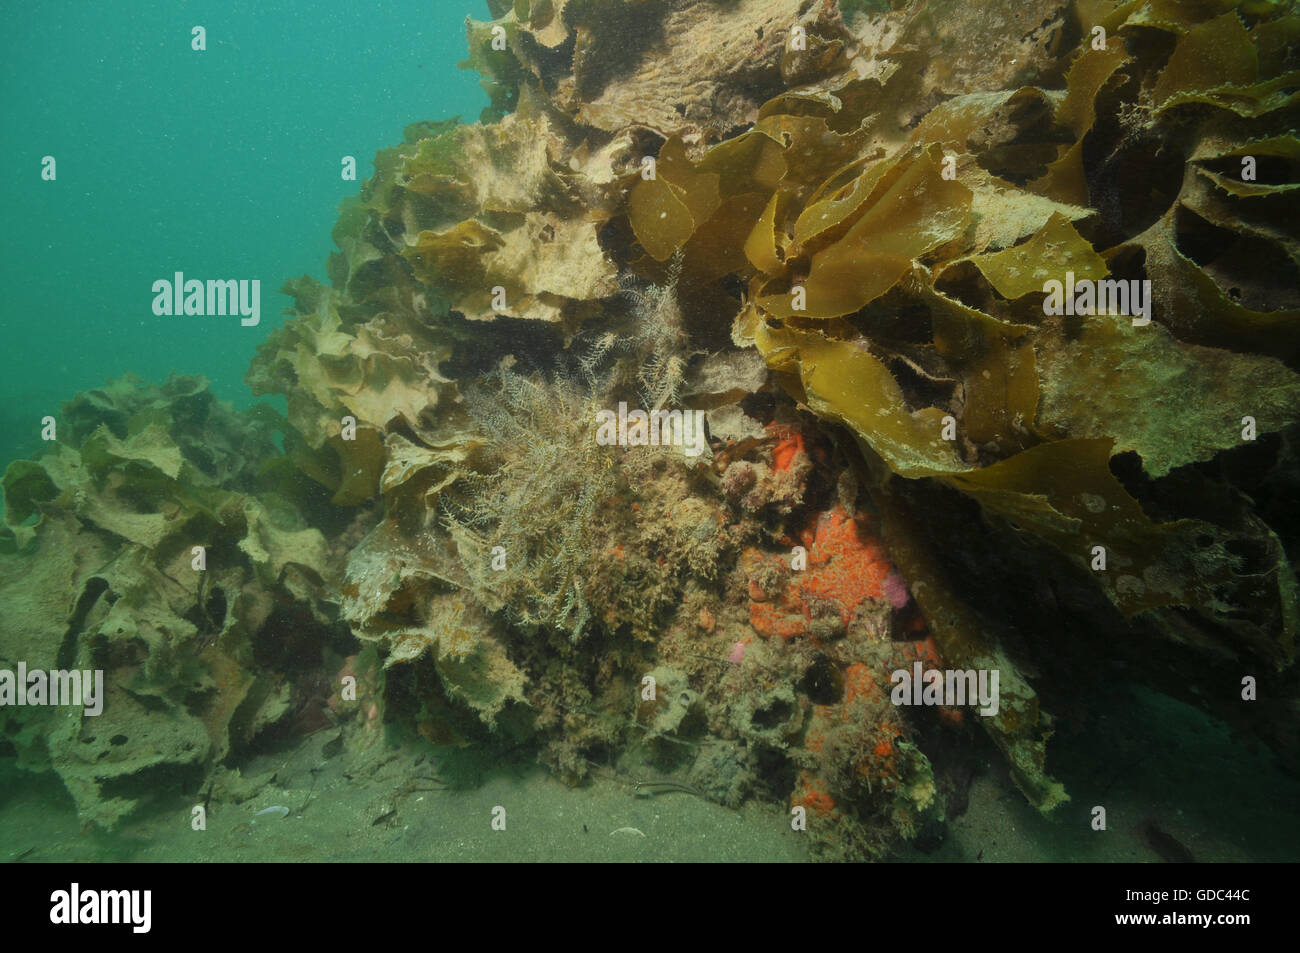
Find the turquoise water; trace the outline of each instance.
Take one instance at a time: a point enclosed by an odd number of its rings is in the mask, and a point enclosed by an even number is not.
[[[406,123],[459,115],[472,122],[487,102],[474,73],[455,66],[465,55],[464,17],[486,18],[485,4],[400,0],[359,6],[132,0],[104,3],[38,1],[5,4],[5,54],[0,72],[5,121],[0,130],[0,202],[7,226],[0,235],[0,316],[8,341],[0,355],[0,458],[8,460],[35,450],[39,417],[57,413],[61,401],[129,371],[159,383],[172,371],[207,375],[217,395],[242,407],[252,401],[242,379],[257,344],[278,324],[289,300],[278,292],[283,281],[305,273],[324,280],[338,202],[370,176],[375,151],[400,141]],[[155,317],[151,283],[179,270],[198,278],[260,278],[262,291],[260,326],[245,327],[232,317]],[[341,156],[356,156],[356,182],[341,179]],[[191,28],[207,29],[207,50],[191,51]],[[44,156],[56,159],[56,181],[41,180]]]

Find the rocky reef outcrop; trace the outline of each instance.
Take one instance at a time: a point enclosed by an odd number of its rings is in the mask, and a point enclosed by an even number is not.
[[[6,733],[30,764],[59,770],[87,819],[111,824],[158,765],[199,778],[265,729],[320,706],[322,676],[363,643],[382,719],[440,743],[528,744],[573,784],[602,771],[648,786],[672,783],[730,805],[754,797],[796,812],[827,856],[877,857],[942,822],[941,757],[966,731],[987,731],[1027,799],[1046,813],[1069,799],[1050,769],[1052,732],[1097,680],[1124,677],[1203,707],[1296,763],[1297,468],[1300,259],[1294,233],[1300,18],[1288,4],[1085,0],[1007,4],[669,0],[622,4],[552,0],[494,5],[495,20],[468,23],[469,59],[492,99],[481,121],[414,123],[340,212],[327,287],[305,277],[286,284],[295,310],[262,345],[246,379],[254,392],[287,399],[286,420],[228,412],[191,379],[93,392],[65,407],[56,449],[5,474],[8,535],[6,619],[0,650],[32,660],[90,659],[113,672],[112,719],[157,726],[158,736],[6,713]],[[914,665],[1000,673],[997,711],[904,708],[891,699],[891,673]],[[684,452],[696,410],[708,421],[694,454]],[[622,407],[618,442],[601,440],[600,426]],[[655,412],[674,412],[680,429],[650,432]],[[190,569],[192,545],[209,548],[206,573]],[[328,718],[376,718],[331,702]],[[1259,700],[1242,704],[1242,678],[1259,683]]]

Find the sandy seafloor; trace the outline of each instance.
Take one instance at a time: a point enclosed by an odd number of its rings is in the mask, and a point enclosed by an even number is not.
[[[752,803],[734,811],[679,791],[644,798],[618,778],[602,778],[574,790],[522,755],[514,763],[464,750],[404,747],[365,760],[363,772],[349,754],[326,755],[333,732],[322,732],[293,747],[245,764],[244,776],[275,774],[257,796],[240,805],[212,802],[206,832],[190,829],[190,800],[178,798],[123,823],[116,832],[82,831],[71,800],[55,776],[20,773],[9,758],[0,760],[0,858],[11,862],[72,861],[295,861],[715,861],[786,862],[810,860],[806,837],[793,831],[777,806]],[[1133,693],[1106,718],[1122,722],[1124,742],[1117,749],[1098,742],[1099,731],[1055,746],[1056,770],[1074,797],[1051,820],[1038,815],[1015,789],[1001,760],[981,736],[971,736],[978,770],[969,785],[967,810],[950,821],[943,841],[907,848],[898,859],[912,861],[1001,862],[1026,861],[1163,861],[1142,831],[1152,822],[1183,845],[1197,861],[1294,861],[1300,854],[1300,781],[1280,773],[1271,753],[1237,739],[1195,710],[1153,694]],[[1094,804],[1107,807],[1107,831],[1093,831],[1089,822]],[[253,819],[254,812],[274,804],[291,807],[288,816]],[[506,830],[492,830],[492,811],[506,807]]]

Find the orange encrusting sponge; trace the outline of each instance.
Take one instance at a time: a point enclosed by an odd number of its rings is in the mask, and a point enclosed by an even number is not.
[[[821,815],[830,814],[834,812],[836,804],[835,800],[825,789],[824,783],[809,772],[805,771],[801,773],[795,792],[792,798],[792,806],[803,806],[811,813]]]
[[[756,585],[751,583],[750,624],[761,634],[789,638],[808,632],[812,616],[808,597],[834,605],[846,626],[860,605],[867,600],[884,598],[884,581],[894,570],[879,540],[863,531],[859,522],[838,505],[818,517],[813,532],[803,534],[808,547],[808,568],[796,572],[778,600],[754,599]],[[750,557],[756,561],[764,557],[751,550]]]

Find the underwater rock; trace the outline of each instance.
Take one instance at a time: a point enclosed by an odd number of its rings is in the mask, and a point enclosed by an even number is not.
[[[536,4],[528,13],[514,7],[493,22],[468,21],[469,65],[484,74],[493,105],[484,119],[514,108],[530,85],[546,89],[557,108],[583,126],[610,133],[635,125],[697,145],[722,139],[754,120],[764,100],[783,90],[840,67],[846,34],[834,4],[804,4],[794,0],[754,0],[723,6],[703,0],[676,0],[617,7],[589,3]],[[495,49],[491,40],[495,32],[505,37],[504,49]],[[802,32],[798,44],[792,40],[796,26]]]
[[[1293,422],[1296,390],[1287,214],[1295,123],[1277,12],[1046,2],[983,11],[943,1],[886,11],[855,4],[842,21],[831,4],[743,3],[726,8],[685,1],[618,8],[576,3],[500,6],[495,21],[469,24],[470,65],[484,74],[494,104],[479,125],[417,124],[340,218],[332,291],[304,290],[296,317],[257,359],[257,386],[286,394],[306,447],[294,459],[345,504],[383,495],[386,519],[353,555],[349,619],[402,656],[433,642],[429,608],[456,592],[499,621],[486,624],[525,683],[550,760],[571,778],[585,774],[583,751],[622,744],[644,647],[700,684],[710,666],[729,665],[721,680],[747,679],[723,714],[702,694],[710,725],[793,759],[792,797],[839,819],[849,841],[870,854],[933,816],[924,755],[903,748],[870,782],[894,778],[891,835],[873,831],[846,747],[865,746],[880,718],[863,714],[827,760],[799,754],[812,703],[799,689],[816,651],[831,651],[837,672],[873,664],[897,612],[919,612],[947,664],[1001,670],[1003,701],[998,716],[980,719],[1031,802],[1048,811],[1066,798],[1045,767],[1053,721],[1036,691],[1041,659],[987,617],[933,524],[978,515],[1002,544],[1052,552],[1060,587],[1094,593],[1091,611],[1197,650],[1178,622],[1194,612],[1202,648],[1289,665],[1298,613],[1282,527],[1266,525],[1221,476],[1207,475],[1195,498],[1172,491],[1188,470],[1240,449],[1243,416],[1263,435]],[[668,458],[599,448],[588,432],[593,411],[646,394],[655,406],[679,399],[710,412],[712,476]],[[1112,315],[1046,315],[1046,286],[1067,276],[1082,282],[1151,282],[1149,325]],[[374,344],[384,340],[402,383],[372,410],[361,405]],[[869,512],[877,556],[819,555],[856,511]],[[831,507],[826,494],[848,469],[867,490]],[[345,448],[334,435],[348,410],[372,437]],[[811,564],[802,578],[788,570],[789,549],[804,531]],[[1257,184],[1233,176],[1248,153],[1270,169]],[[563,645],[575,642],[605,653],[599,665]],[[831,579],[843,559],[859,593]],[[796,403],[820,421],[789,426]],[[713,646],[681,644],[689,629]],[[1140,480],[1116,463],[1134,457]],[[1093,49],[1094,25],[1110,40]]]
[[[265,409],[241,415],[214,400],[200,379],[173,378],[157,389],[127,378],[65,404],[62,439],[40,458],[12,463],[5,476],[6,526],[14,551],[3,553],[6,613],[0,628],[0,655],[43,666],[103,671],[107,697],[101,715],[29,707],[0,710],[23,764],[60,774],[85,821],[109,827],[157,793],[195,787],[206,770],[270,724],[240,707],[263,696],[276,667],[257,663],[288,617],[275,606],[293,604],[296,625],[315,640],[332,625],[330,612],[320,600],[331,570],[321,530],[309,527],[288,499],[264,488],[259,499],[250,493],[259,480],[248,459],[274,458],[273,416]]]

